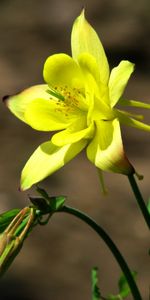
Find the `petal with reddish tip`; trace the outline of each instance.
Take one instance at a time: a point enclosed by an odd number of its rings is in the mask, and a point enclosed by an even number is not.
[[[105,171],[109,171],[128,175],[134,172],[134,170],[125,155],[123,147],[121,135],[119,122],[118,119],[115,119],[111,121],[97,121],[96,124],[96,132],[95,136],[87,148],[87,155],[90,161],[96,165],[99,168]]]

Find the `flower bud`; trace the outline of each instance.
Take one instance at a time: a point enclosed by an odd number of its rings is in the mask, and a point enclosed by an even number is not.
[[[26,207],[20,211],[13,219],[9,224],[4,231],[0,236],[0,275],[1,277],[8,268],[20,250],[27,235],[31,228],[34,223],[35,218],[34,217],[34,209],[29,207]]]

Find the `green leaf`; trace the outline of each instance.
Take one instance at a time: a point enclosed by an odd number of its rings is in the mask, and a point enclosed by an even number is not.
[[[63,206],[66,199],[66,197],[64,196],[58,196],[56,197],[50,197],[50,206],[52,210],[53,211],[57,211],[58,210]]]
[[[33,205],[39,210],[40,210],[41,213],[45,213],[47,212],[48,214],[50,209],[49,208],[50,204],[49,206],[49,201],[46,199],[41,197],[33,196],[29,196],[29,198]]]
[[[7,211],[2,214],[0,214],[0,233],[2,233],[13,219],[18,213],[19,213],[20,209],[14,209]]]
[[[131,293],[130,288],[127,281],[125,275],[124,277],[124,273],[119,279],[118,283],[119,293],[115,295],[112,295],[112,294],[107,297],[107,300],[122,300],[128,297],[130,294]],[[137,272],[133,271],[132,274],[133,278],[135,279],[135,278],[137,274]]]
[[[105,299],[110,300],[122,300],[124,298],[120,298],[122,297],[118,294],[119,295],[110,295]]]
[[[99,268],[96,267],[92,268],[92,300],[100,300],[101,294],[100,296],[100,291],[98,285],[98,269]]]
[[[49,205],[49,209],[53,210],[51,211],[55,211],[57,210],[63,206],[66,199],[66,196],[54,196],[50,197],[46,191],[42,188],[37,187],[37,191],[42,197],[43,195],[43,200],[44,202],[44,198],[45,200],[47,200],[45,204],[47,204],[48,207]],[[40,199],[40,204],[41,202],[42,198],[38,198]],[[38,200],[37,198],[37,203],[39,204]]]
[[[127,281],[125,276],[123,274],[118,281],[119,293],[122,298],[126,298],[130,293],[130,288]],[[135,279],[135,278],[137,274],[137,272],[132,272],[132,275],[134,279]]]
[[[36,188],[36,191],[43,197],[45,198],[43,199],[48,199],[49,201],[49,196],[47,192],[42,188],[41,189],[38,185]]]
[[[46,191],[42,188],[38,187],[36,189],[37,191],[40,195],[40,197],[34,196],[29,197],[30,200],[41,212],[46,213],[52,213],[58,210],[63,206],[66,199],[66,197],[61,195],[62,196],[52,196],[50,197]]]

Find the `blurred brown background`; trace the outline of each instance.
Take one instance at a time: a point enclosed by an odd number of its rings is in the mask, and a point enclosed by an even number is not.
[[[11,94],[28,86],[43,82],[42,75],[43,64],[48,55],[59,52],[65,52],[70,53],[70,34],[73,21],[79,14],[84,5],[86,9],[86,16],[100,36],[106,50],[111,66],[115,66],[121,59],[128,59],[136,63],[136,70],[125,92],[128,98],[150,102],[150,0],[126,1],[112,0],[91,1],[55,0],[0,0],[0,96]],[[8,272],[0,281],[0,300],[36,300],[65,299],[72,300],[91,299],[90,270],[95,265],[99,267],[101,288],[105,296],[110,292],[117,292],[117,281],[120,271],[110,252],[91,230],[71,216],[61,214],[53,216],[47,226],[36,228],[26,242],[20,254]],[[86,158],[85,154],[83,153],[65,167],[43,182],[41,186],[45,187],[51,195],[63,194],[68,196],[68,204],[85,211],[98,221],[112,237],[124,255],[131,268],[138,271],[138,283],[143,295],[144,300],[148,299],[148,291],[150,272],[149,258],[147,254],[149,245],[149,234],[125,176],[110,174],[104,174],[109,190],[109,195],[105,198],[101,193],[95,168]],[[50,135],[34,131],[14,117],[1,102],[0,109],[0,204],[1,212],[16,207],[22,207],[28,204],[28,194],[35,194],[35,188],[23,194],[18,191],[20,172],[24,164],[35,148],[42,142],[48,140]],[[139,184],[146,200],[150,195],[150,182],[149,178],[150,160],[150,133],[137,131],[136,129],[122,128],[125,146],[130,159],[138,171],[146,177]],[[146,120],[149,124],[150,114],[145,112]]]

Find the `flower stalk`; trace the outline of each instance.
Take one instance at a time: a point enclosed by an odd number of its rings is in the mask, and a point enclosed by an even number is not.
[[[135,179],[133,175],[129,175],[128,177],[131,187],[136,199],[140,209],[142,213],[146,223],[147,224],[149,229],[150,229],[150,214],[145,204],[144,200],[140,191],[137,184]]]
[[[83,221],[91,227],[105,243],[115,258],[125,276],[129,286],[134,300],[142,300],[142,297],[138,288],[136,284],[132,274],[125,260],[115,244],[114,243],[109,236],[100,225],[99,225],[91,218],[86,214],[74,208],[68,206],[64,206],[58,210],[58,212],[62,212],[73,215],[79,219]]]

